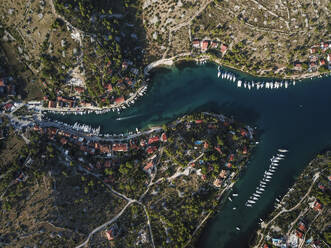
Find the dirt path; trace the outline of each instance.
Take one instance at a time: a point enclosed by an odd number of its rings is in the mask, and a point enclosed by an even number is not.
[[[168,47],[164,53],[162,57],[162,59],[165,59],[169,50],[170,44],[171,46],[172,38],[172,33],[190,24],[191,24],[192,20],[194,19],[204,11],[204,9],[214,0],[207,0],[195,14],[188,19],[183,22],[178,24],[174,27],[169,29]]]

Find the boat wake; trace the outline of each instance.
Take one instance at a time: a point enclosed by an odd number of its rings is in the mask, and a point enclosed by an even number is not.
[[[131,115],[133,116],[128,116],[116,118],[116,120],[125,120],[130,119],[141,116],[143,115]]]

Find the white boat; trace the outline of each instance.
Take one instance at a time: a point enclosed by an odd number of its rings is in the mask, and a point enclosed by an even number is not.
[[[275,172],[275,170],[273,169],[271,169],[268,171]]]
[[[266,178],[267,179],[263,179],[267,182],[271,181],[270,180]]]
[[[257,90],[259,90],[260,86],[261,85],[257,84]]]
[[[285,157],[285,155],[283,154],[277,154],[278,157]]]
[[[258,200],[260,198],[254,197],[253,196],[253,200]]]
[[[244,83],[244,88],[248,87],[247,86],[246,80]]]
[[[235,82],[236,81],[236,77],[234,75],[232,81]]]
[[[267,185],[260,184],[259,187],[261,188],[265,188],[266,186]]]
[[[221,74],[221,72],[219,70],[217,76],[219,78]]]
[[[266,182],[262,181],[261,180],[260,184],[265,185],[266,185]]]
[[[232,200],[229,196],[228,198],[232,203]]]
[[[248,84],[248,88],[250,91],[251,87],[251,84],[249,82]]]
[[[288,88],[288,83],[289,82],[285,81],[285,88]]]
[[[278,151],[284,153],[288,152],[288,150],[284,149],[278,149]]]
[[[260,191],[265,191],[265,189],[263,188],[259,188]]]
[[[236,207],[233,207],[233,210],[236,210]]]
[[[252,207],[252,204],[246,204],[247,207]]]
[[[253,196],[260,197],[260,195],[255,193],[253,193]]]
[[[256,193],[262,194],[264,192],[257,190],[256,189]]]
[[[237,85],[239,87],[241,87],[242,83],[241,79],[240,81],[239,79]]]
[[[235,193],[231,195],[235,197],[239,195]]]
[[[293,84],[294,87],[296,83],[296,82],[294,79]]]
[[[247,202],[249,203],[253,203],[252,204],[256,203],[256,202],[252,200],[248,200]]]

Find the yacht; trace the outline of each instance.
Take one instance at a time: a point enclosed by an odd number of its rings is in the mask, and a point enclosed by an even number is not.
[[[277,154],[277,157],[281,157],[284,158],[286,156],[283,154]]]
[[[221,72],[219,70],[217,76],[219,78],[221,74]]]
[[[274,172],[276,171],[273,169],[269,169],[269,171]]]
[[[233,210],[236,210],[236,207],[233,207]]]
[[[254,200],[258,200],[260,198],[255,197],[251,198]]]
[[[270,180],[266,178],[267,179],[263,179],[268,182],[270,181]]]
[[[260,197],[260,195],[255,193],[253,193],[253,196]]]
[[[262,194],[264,192],[257,190],[256,189],[256,193]]]
[[[260,188],[257,190],[264,191],[266,190],[264,188]]]
[[[241,87],[242,83],[241,79],[240,81],[239,79],[237,85],[239,87]]]
[[[251,87],[251,84],[249,82],[248,84],[248,88],[250,91]]]
[[[235,197],[239,195],[235,193],[231,195]]]
[[[252,204],[246,204],[247,207],[252,207]]]
[[[252,204],[256,203],[256,202],[252,200],[248,200],[247,202],[249,203],[253,203]]]
[[[235,82],[236,81],[236,77],[234,76],[233,75],[233,80],[231,81]]]
[[[244,88],[248,87],[247,86],[246,80],[244,83]]]
[[[260,184],[265,185],[266,185],[266,182],[262,181],[261,180]]]
[[[278,151],[284,153],[288,152],[288,150],[284,149],[278,149]]]
[[[232,200],[229,196],[228,198],[232,203]]]

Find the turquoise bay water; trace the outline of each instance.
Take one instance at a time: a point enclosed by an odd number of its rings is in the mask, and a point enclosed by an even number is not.
[[[112,133],[121,133],[132,131],[136,128],[145,128],[149,125],[155,125],[167,122],[174,119],[183,114],[194,111],[210,111],[223,113],[247,124],[258,127],[260,134],[260,142],[253,153],[247,168],[233,190],[240,195],[222,206],[222,211],[211,220],[203,232],[197,246],[201,248],[246,247],[249,239],[257,226],[259,218],[263,218],[271,210],[274,203],[275,197],[285,193],[292,183],[294,179],[314,156],[318,152],[331,145],[331,78],[307,80],[285,89],[269,90],[270,89],[250,90],[236,87],[233,83],[217,78],[216,66],[212,65],[186,67],[169,71],[159,71],[153,75],[152,80],[153,84],[148,91],[147,95],[139,99],[136,104],[119,115],[112,112],[102,115],[93,114],[82,116],[59,116],[50,115],[52,118],[72,124],[78,122],[91,125],[96,127],[100,125],[103,132]],[[282,161],[271,182],[263,195],[253,208],[247,208],[243,205],[249,197],[253,193],[269,164],[269,158],[281,147],[285,147],[290,150],[286,159]],[[124,120],[115,120],[119,117],[132,117]],[[236,226],[240,226],[241,231],[235,230]],[[248,75],[239,74],[247,79]]]

